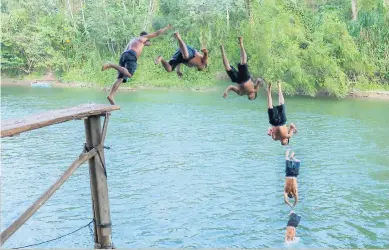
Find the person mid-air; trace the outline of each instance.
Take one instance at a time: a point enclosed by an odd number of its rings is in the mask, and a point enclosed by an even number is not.
[[[200,71],[204,70],[207,66],[208,60],[208,50],[204,48],[200,51],[204,54],[201,54],[196,50],[190,46],[186,45],[177,31],[174,34],[175,39],[178,41],[179,47],[175,53],[169,61],[169,62],[165,61],[163,57],[160,54],[155,60],[155,65],[161,63],[163,67],[167,72],[173,72],[176,68],[176,72],[179,77],[183,75],[180,69],[181,63],[189,67],[195,67]]]
[[[231,66],[226,56],[225,50],[223,45],[220,46],[224,66],[226,71],[232,82],[236,82],[236,85],[230,85],[224,92],[223,96],[225,99],[228,95],[228,92],[233,91],[240,96],[247,95],[249,100],[253,100],[257,98],[257,93],[264,82],[261,78],[258,78],[254,84],[251,76],[248,69],[247,60],[247,55],[244,48],[243,43],[243,38],[239,36],[238,40],[239,42],[241,59],[237,66],[238,66],[238,70]]]
[[[163,34],[172,27],[170,24],[168,26],[153,33],[149,34],[146,32],[141,32],[139,37],[135,38],[130,41],[126,47],[124,52],[120,55],[119,65],[109,63],[102,65],[102,71],[111,68],[118,70],[118,75],[117,79],[113,85],[110,92],[109,96],[107,98],[109,102],[113,105],[115,105],[114,96],[122,82],[127,82],[127,79],[132,77],[136,71],[137,65],[137,61],[142,53],[144,46],[151,46],[150,39],[154,38]]]

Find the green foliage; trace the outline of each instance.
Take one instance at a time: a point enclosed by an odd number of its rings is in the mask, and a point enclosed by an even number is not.
[[[389,19],[388,10],[383,4],[383,0],[358,0],[358,17],[356,21],[351,21],[351,3],[346,1],[330,0],[299,1],[281,0],[258,1],[244,0],[211,0],[200,2],[196,0],[98,0],[94,1],[76,0],[2,0],[1,4],[2,18],[1,70],[8,74],[32,74],[49,70],[53,71],[64,81],[74,81],[91,82],[104,86],[110,86],[116,78],[116,70],[101,71],[101,65],[108,61],[116,63],[127,43],[142,30],[153,31],[171,23],[187,43],[199,50],[203,47],[207,47],[210,54],[209,67],[203,72],[183,67],[184,78],[180,79],[173,73],[166,73],[160,65],[154,65],[154,59],[158,54],[167,59],[172,56],[177,47],[177,43],[170,34],[152,40],[152,47],[146,47],[138,63],[138,71],[127,84],[133,86],[148,85],[164,87],[184,87],[209,86],[216,83],[215,77],[225,71],[221,59],[219,45],[224,44],[231,65],[239,62],[239,51],[237,37],[242,35],[249,60],[250,72],[256,77],[262,76],[268,81],[283,80],[287,94],[298,94],[313,95],[324,91],[341,98],[357,86],[381,86],[385,89],[389,82]]]

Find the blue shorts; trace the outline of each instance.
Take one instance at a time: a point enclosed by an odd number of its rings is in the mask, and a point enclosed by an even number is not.
[[[286,177],[297,177],[299,174],[300,163],[302,162],[298,161],[286,160],[286,167],[285,169]]]
[[[169,63],[171,66],[173,71],[179,64],[183,63],[187,63],[188,62],[195,57],[196,51],[195,49],[189,46],[187,46],[188,54],[189,54],[189,58],[185,60],[180,49],[177,49],[175,53],[172,57]]]

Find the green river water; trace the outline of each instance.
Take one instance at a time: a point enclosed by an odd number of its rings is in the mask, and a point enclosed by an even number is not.
[[[122,110],[112,112],[106,143],[112,149],[106,150],[106,158],[114,244],[120,248],[265,248],[269,247],[316,248],[389,248],[389,103],[384,101],[296,97],[286,97],[287,119],[297,125],[299,133],[292,138],[288,147],[284,147],[267,136],[268,121],[265,95],[252,102],[232,94],[226,99],[221,98],[221,90],[216,92],[156,91],[119,92],[116,99]],[[1,229],[3,230],[22,214],[62,173],[81,152],[85,139],[83,121],[73,121],[21,134],[17,137],[1,139]],[[3,247],[17,247],[54,238],[88,223],[92,217],[88,167],[85,163],[35,215],[10,238]],[[69,89],[2,87],[1,119],[6,120],[54,109],[68,107],[89,102],[106,103],[105,93],[87,89]],[[302,163],[298,179],[300,202],[294,210],[303,217],[296,232],[301,241],[289,246],[284,245],[284,235],[290,209],[283,203],[283,189],[285,177],[284,153],[287,148],[293,149]],[[45,248],[93,248],[93,239],[87,227],[72,235],[38,246]]]

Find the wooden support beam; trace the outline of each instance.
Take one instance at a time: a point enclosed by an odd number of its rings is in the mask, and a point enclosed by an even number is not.
[[[113,248],[111,237],[112,231],[111,227],[110,208],[109,204],[107,180],[105,165],[104,152],[102,137],[103,137],[101,129],[100,116],[90,116],[86,121],[85,119],[86,143],[88,148],[97,147],[98,151],[95,157],[89,160],[89,166],[92,202],[92,206],[94,217],[95,247],[96,248]],[[105,121],[105,132],[107,128],[107,124],[108,120]]]
[[[33,214],[53,195],[55,191],[59,189],[62,185],[74,172],[77,168],[87,161],[94,157],[97,153],[97,149],[93,149],[87,153],[81,154],[79,158],[73,162],[70,166],[54,184],[32,205],[15,221],[5,230],[1,232],[0,239],[0,246],[2,246],[10,236],[12,236]]]
[[[85,104],[74,107],[65,109],[55,110],[50,111],[35,115],[28,116],[20,119],[13,120],[9,120],[1,121],[1,137],[6,137],[15,135],[24,132],[68,121],[72,120],[83,119],[90,116],[103,115],[112,111],[121,109],[120,107],[115,105],[95,104]]]

